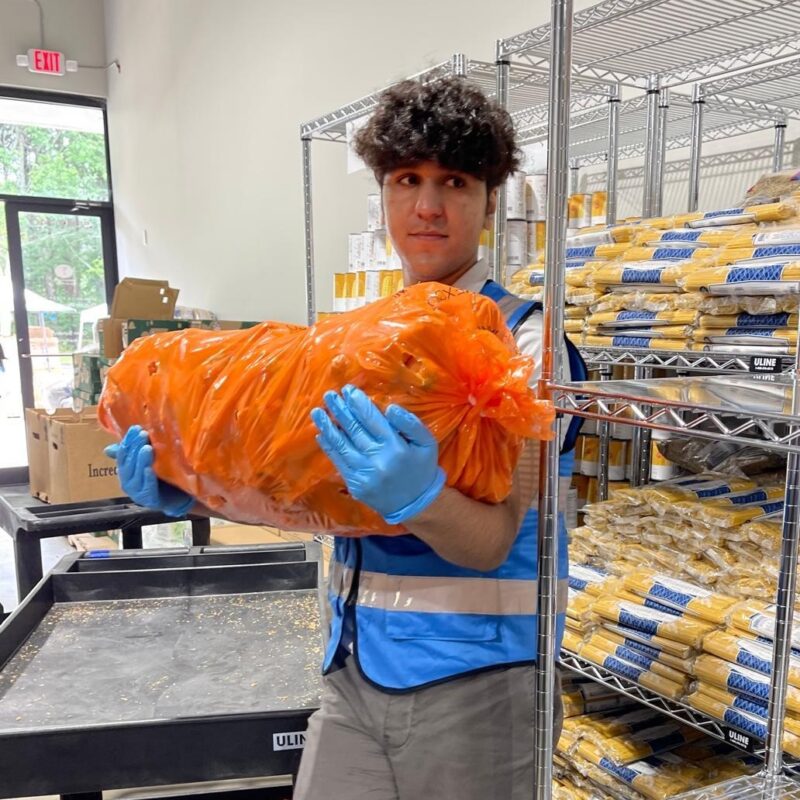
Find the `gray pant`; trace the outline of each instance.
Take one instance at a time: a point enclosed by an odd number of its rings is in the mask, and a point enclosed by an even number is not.
[[[295,800],[415,800],[431,797],[440,800],[485,800],[492,797],[507,800],[529,800],[533,795],[534,703],[534,667],[522,667],[493,670],[405,694],[390,694],[377,690],[362,678],[352,658],[348,658],[346,666],[325,678],[321,708],[310,718],[305,747],[294,795]],[[559,683],[557,679],[556,734],[560,733],[562,716]]]

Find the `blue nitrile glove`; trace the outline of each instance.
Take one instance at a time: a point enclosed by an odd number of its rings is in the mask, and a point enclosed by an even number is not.
[[[426,426],[412,413],[397,405],[390,405],[384,416],[363,391],[348,385],[343,388],[341,396],[335,392],[325,393],[325,403],[337,426],[323,409],[315,408],[310,415],[320,432],[317,441],[336,467],[353,497],[374,509],[390,524],[398,524],[420,513],[438,497],[445,483],[445,474],[438,464],[438,443]]]
[[[120,443],[108,446],[105,450],[106,455],[117,460],[119,481],[123,490],[135,503],[144,507],[158,510],[171,517],[185,516],[195,503],[194,498],[178,488],[158,479],[153,470],[154,454],[147,432],[141,426],[135,425],[130,427]]]

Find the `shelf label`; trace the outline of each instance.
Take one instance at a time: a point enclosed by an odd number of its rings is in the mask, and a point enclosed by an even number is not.
[[[758,356],[750,356],[749,369],[751,373],[771,374],[780,373],[782,366],[782,360],[781,356],[758,355]]]
[[[724,729],[726,741],[730,744],[749,753],[754,753],[756,750],[756,740],[750,735],[739,730],[725,727]]]
[[[286,732],[273,734],[273,751],[281,751],[303,749],[306,735],[302,730],[295,732]]]

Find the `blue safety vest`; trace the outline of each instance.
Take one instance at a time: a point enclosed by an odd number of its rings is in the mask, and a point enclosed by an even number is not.
[[[323,671],[330,671],[342,638],[345,616],[352,627],[353,654],[365,679],[387,691],[407,691],[482,670],[536,662],[537,643],[538,511],[530,509],[506,560],[498,569],[487,572],[464,568],[443,559],[415,535],[390,536],[336,537],[329,581],[331,627]],[[526,319],[541,307],[511,295],[490,280],[481,293],[497,301],[513,333]],[[557,645],[559,650],[564,631],[569,565],[566,525],[559,519],[559,612],[557,618]],[[571,475],[574,458],[568,441],[564,448],[559,471],[562,478]],[[574,380],[584,376],[572,372]]]

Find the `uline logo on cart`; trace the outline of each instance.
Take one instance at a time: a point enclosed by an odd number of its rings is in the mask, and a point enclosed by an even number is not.
[[[117,466],[105,467],[107,466],[100,467],[96,467],[89,462],[88,469],[90,479],[91,478],[115,476],[117,475]]]
[[[277,733],[273,734],[273,751],[279,751],[299,749],[303,749],[305,742],[305,732],[286,732],[284,733]]]
[[[750,736],[735,730],[727,729],[726,732],[729,743],[746,750],[750,750],[752,746],[752,741]]]

